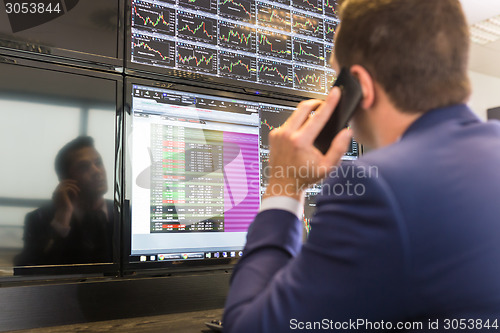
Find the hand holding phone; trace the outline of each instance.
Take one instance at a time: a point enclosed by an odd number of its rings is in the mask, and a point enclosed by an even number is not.
[[[79,197],[81,191],[78,185],[76,180],[70,179],[65,179],[60,181],[53,194],[53,199],[54,205],[57,211],[65,215],[69,216],[73,213],[75,201],[77,201]]]
[[[349,69],[344,67],[341,70],[338,77],[333,86],[338,86],[341,90],[341,97],[332,115],[320,133],[316,138],[314,144],[324,155],[327,152],[333,139],[342,129],[346,127],[361,101],[363,96],[361,87],[357,79],[351,75]]]

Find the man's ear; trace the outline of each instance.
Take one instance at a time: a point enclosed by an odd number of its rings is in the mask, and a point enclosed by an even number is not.
[[[363,97],[360,106],[364,109],[368,109],[372,107],[375,102],[375,91],[374,82],[371,76],[365,68],[359,65],[353,65],[350,69],[352,75],[357,78],[359,82],[362,89]]]

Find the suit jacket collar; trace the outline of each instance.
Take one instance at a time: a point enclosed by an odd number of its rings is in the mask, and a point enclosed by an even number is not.
[[[425,113],[410,125],[401,138],[404,140],[405,138],[424,131],[430,130],[446,122],[455,122],[462,125],[469,123],[479,122],[481,121],[470,109],[466,104],[458,104],[451,106],[429,110],[429,111]]]

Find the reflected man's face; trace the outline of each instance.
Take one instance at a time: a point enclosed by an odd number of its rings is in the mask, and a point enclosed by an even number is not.
[[[72,161],[69,170],[69,174],[70,178],[76,180],[81,192],[80,194],[85,197],[95,198],[103,195],[108,190],[107,183],[106,171],[103,164],[102,158],[95,148],[91,147],[85,147],[75,151],[72,155]]]

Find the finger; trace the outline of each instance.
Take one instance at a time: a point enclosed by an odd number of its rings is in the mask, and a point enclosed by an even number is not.
[[[76,186],[70,186],[72,187],[68,187],[66,191],[67,194],[70,198],[74,198],[79,195],[80,191],[80,189]]]
[[[288,119],[286,122],[287,129],[291,131],[295,131],[299,129],[309,117],[312,111],[316,110],[323,102],[323,101],[316,99],[304,101],[298,104],[296,109]]]
[[[65,191],[67,188],[72,187],[77,187],[77,181],[72,179],[64,179],[66,180],[61,180],[57,187],[58,190]]]
[[[72,199],[78,196],[80,192],[80,188],[76,185],[76,181],[62,181],[58,186],[54,193],[54,195],[59,196],[64,199],[65,198]]]
[[[315,112],[313,117],[309,117],[309,118],[300,129],[300,131],[307,134],[306,136],[309,142],[313,142],[316,138],[327,122],[333,113],[334,110],[337,105],[340,98],[340,90],[338,87],[334,87],[330,92],[326,99],[318,108]]]
[[[59,190],[63,192],[67,192],[69,191],[78,193],[80,190],[79,186],[77,184],[69,183],[63,183],[59,185]]]
[[[330,166],[336,165],[340,161],[341,157],[345,154],[352,139],[352,129],[345,128],[336,135],[332,142],[330,147],[325,155],[325,159]]]

